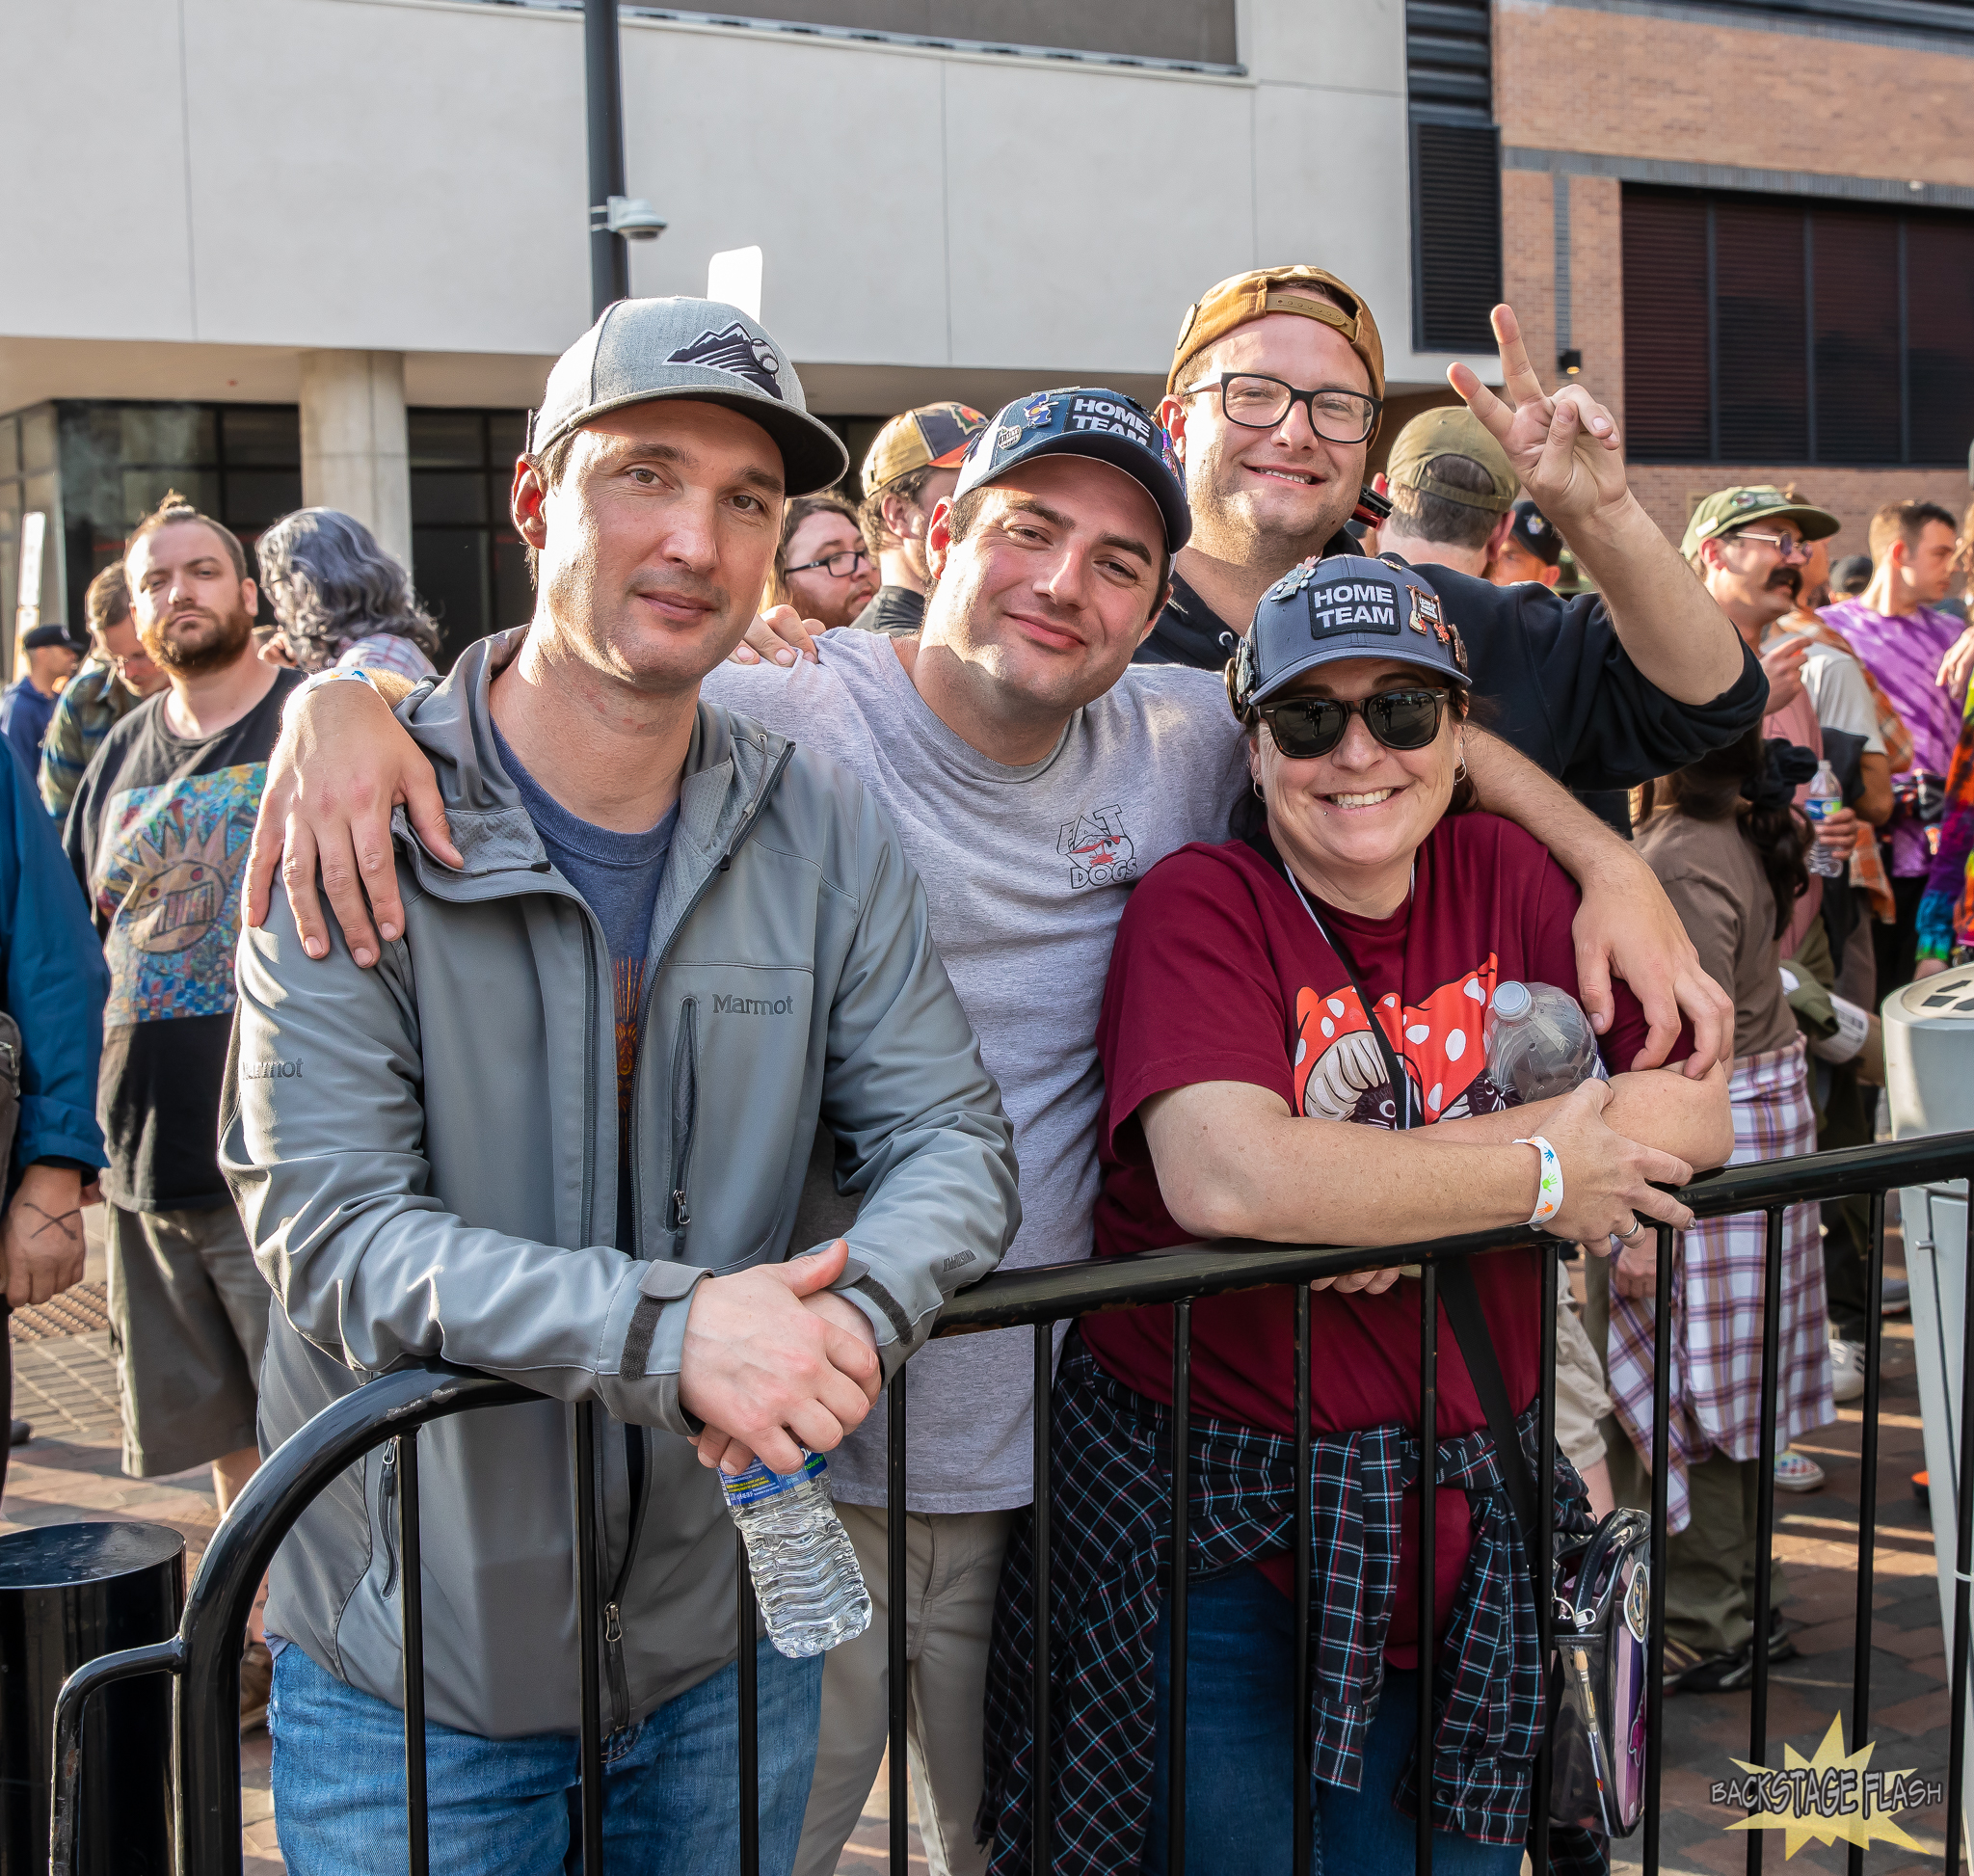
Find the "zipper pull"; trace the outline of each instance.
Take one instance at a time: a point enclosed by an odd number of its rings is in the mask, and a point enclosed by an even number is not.
[[[687,1209],[687,1193],[683,1186],[674,1190],[672,1195],[672,1206],[675,1228],[684,1228],[690,1224],[690,1215]]]
[[[604,1638],[606,1642],[614,1645],[622,1640],[621,1614],[619,1604],[613,1601],[605,1605],[605,1618]]]

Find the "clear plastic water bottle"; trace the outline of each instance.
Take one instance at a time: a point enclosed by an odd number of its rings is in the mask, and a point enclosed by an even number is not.
[[[1820,762],[1802,808],[1814,829],[1842,805],[1840,785],[1828,761]],[[1820,841],[1813,841],[1805,861],[1809,873],[1827,878],[1841,877],[1846,871],[1846,860]]]
[[[1608,1080],[1588,1017],[1571,995],[1553,985],[1507,980],[1496,985],[1486,1029],[1487,1074],[1500,1090],[1514,1093],[1525,1103],[1561,1096],[1587,1080]]]
[[[798,1659],[821,1653],[863,1633],[872,1619],[872,1606],[851,1542],[820,1480],[827,1463],[820,1455],[808,1454],[801,1471],[785,1475],[772,1472],[760,1461],[723,1482],[729,1511],[744,1540],[757,1598],[774,1647],[787,1657]]]

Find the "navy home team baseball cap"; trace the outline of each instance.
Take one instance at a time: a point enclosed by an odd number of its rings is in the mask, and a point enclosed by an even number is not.
[[[527,451],[536,456],[561,439],[605,414],[641,403],[676,397],[716,403],[739,411],[765,429],[781,449],[788,496],[813,493],[837,483],[849,468],[847,452],[833,431],[807,412],[803,388],[785,352],[756,321],[731,305],[686,298],[656,298],[618,301],[554,363],[541,404],[531,415]]]
[[[1047,390],[1007,404],[973,442],[962,463],[953,498],[995,481],[1020,464],[1049,454],[1077,455],[1110,464],[1137,481],[1151,496],[1162,517],[1167,551],[1176,551],[1190,538],[1191,519],[1183,476],[1169,438],[1156,418],[1128,394],[1098,387],[1070,387]]]
[[[1471,684],[1464,646],[1435,589],[1417,572],[1367,557],[1341,555],[1305,560],[1267,591],[1234,659],[1228,685],[1238,712],[1268,700],[1295,679],[1330,662],[1367,657],[1406,663],[1466,687]]]

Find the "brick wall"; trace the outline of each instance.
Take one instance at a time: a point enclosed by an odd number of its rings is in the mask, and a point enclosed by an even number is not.
[[[1498,0],[1494,30],[1496,109],[1505,145],[1824,174],[1974,185],[1974,141],[1965,132],[1974,57],[1856,40],[1547,5],[1541,0]]]
[[[1561,181],[1542,173],[1507,171],[1503,174],[1503,295],[1518,315],[1530,359],[1546,388],[1553,384],[1557,352],[1552,180]]]

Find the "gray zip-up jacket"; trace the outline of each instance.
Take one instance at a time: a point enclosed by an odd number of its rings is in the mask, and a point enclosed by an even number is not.
[[[307,960],[282,899],[239,948],[237,1018],[222,1119],[222,1158],[276,1300],[259,1399],[263,1449],[377,1373],[428,1356],[516,1379],[554,1400],[448,1418],[420,1434],[427,1713],[441,1724],[494,1738],[577,1728],[572,1412],[592,1412],[599,1440],[606,1728],[622,1728],[696,1684],[734,1657],[734,1534],[715,1478],[686,1443],[678,1375],[690,1293],[704,1276],[785,1258],[818,1114],[838,1138],[838,1179],[863,1197],[840,1291],[870,1319],[888,1377],[922,1340],[947,1296],[994,1268],[1020,1221],[1011,1127],[928,933],[924,896],[888,819],[850,774],[745,720],[701,703],[652,930],[630,1125],[633,1222],[620,1228],[617,1071],[610,962],[600,924],[549,860],[493,746],[488,684],[521,640],[520,630],[474,645],[443,683],[413,692],[398,713],[435,764],[464,871],[446,869],[396,819],[407,930],[367,972],[335,941],[329,959]],[[393,1461],[386,1446],[315,1500],[276,1558],[267,1624],[347,1682],[396,1704],[401,1692]]]

